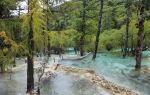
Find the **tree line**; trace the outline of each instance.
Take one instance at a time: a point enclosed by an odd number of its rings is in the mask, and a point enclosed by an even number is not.
[[[28,0],[28,13],[20,15],[20,8],[19,13],[16,17],[11,14],[12,10],[16,10],[17,3],[24,0],[1,0],[0,3],[0,57],[0,63],[1,71],[5,71],[4,70],[6,63],[14,63],[16,57],[27,57],[27,92],[33,91],[34,87],[34,83],[33,56],[37,53],[50,56],[54,49],[54,53],[61,54],[65,48],[69,47],[73,47],[75,50],[80,51],[80,55],[84,56],[85,52],[93,52],[93,61],[96,58],[97,52],[105,50],[111,51],[112,50],[121,49],[123,58],[129,55],[135,56],[136,62],[135,68],[140,69],[141,67],[142,51],[149,49],[150,41],[149,42],[150,31],[149,29],[150,17],[149,13],[150,9],[149,4],[150,0],[112,0],[114,1],[106,0],[73,0],[69,1],[59,0]]]

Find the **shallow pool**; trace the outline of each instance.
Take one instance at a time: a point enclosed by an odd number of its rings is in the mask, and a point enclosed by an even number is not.
[[[55,77],[52,77],[44,81],[43,83],[40,87],[41,91],[41,95],[112,95],[111,93],[104,89],[96,86],[89,81],[85,79],[81,78],[77,76],[70,75],[59,73],[57,73]],[[27,73],[26,75],[27,68],[27,64],[26,64],[24,59],[16,59],[17,64],[17,68],[15,70],[11,75],[11,80],[10,77],[10,73],[0,74],[0,95],[25,95],[26,91],[26,85]],[[35,57],[35,61],[41,62],[45,62],[45,58],[43,57]],[[37,76],[35,72],[35,85],[37,85]],[[48,60],[51,61],[51,59]]]
[[[48,80],[43,83],[43,86],[41,90],[41,94],[44,95],[113,95],[109,93],[109,92],[102,88],[99,88],[95,85],[90,82],[89,81],[89,80],[84,79],[77,76],[70,75],[59,73],[59,75],[58,73],[56,77],[55,75],[55,77]]]
[[[69,60],[65,60],[61,61],[61,64],[69,66],[73,66],[83,68],[87,68],[95,70],[98,73],[103,75],[106,79],[110,81],[118,84],[135,90],[139,92],[140,92],[141,95],[150,95],[150,72],[143,72],[148,68],[150,68],[150,59],[148,58],[144,58],[142,61],[142,69],[144,70],[139,71],[135,71],[134,69],[135,61],[134,57],[130,57],[122,58],[122,56],[116,56],[108,54],[102,53],[100,54],[98,54],[96,60],[94,61],[90,60],[92,59],[92,54],[91,54],[85,58],[81,60],[77,60],[73,61]]]

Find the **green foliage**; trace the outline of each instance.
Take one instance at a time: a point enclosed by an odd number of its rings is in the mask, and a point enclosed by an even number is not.
[[[23,27],[22,27],[25,32],[26,35],[28,35],[30,26],[29,25],[31,24],[29,24],[32,17],[32,27],[34,34],[34,42],[35,50],[42,51],[42,50],[44,46],[44,41],[43,39],[45,34],[44,31],[46,28],[45,18],[45,14],[43,12],[42,8],[40,4],[40,1],[38,0],[32,0],[32,2],[30,4],[30,8],[31,8],[30,12],[22,17],[23,21]],[[27,40],[26,39],[28,38],[25,39],[26,45],[27,46]],[[27,48],[26,46],[26,50]]]
[[[104,31],[101,36],[100,38],[101,38],[100,44],[101,42],[100,47],[103,48],[107,47],[108,44],[112,46],[112,48],[120,48],[120,47],[123,43],[123,38],[122,37],[123,31],[119,31],[119,30],[114,29],[109,31]]]
[[[88,35],[86,35],[85,38],[85,43],[86,43],[84,47],[84,50],[90,52],[94,50],[95,39],[95,35],[91,34],[93,35],[90,34]]]
[[[10,18],[8,19],[0,19],[0,31],[6,31],[6,33],[10,38],[14,40],[18,43],[21,42],[22,36],[23,38],[21,26],[22,21],[18,18]]]
[[[3,32],[0,32],[0,44],[1,42],[0,47],[0,64],[9,65],[7,64],[12,64],[13,62],[14,56],[15,58],[17,54],[21,54],[19,55],[23,54],[20,52],[24,52],[21,50],[23,50],[23,46],[21,45],[19,45],[14,41],[7,36],[5,32],[1,31]]]
[[[16,7],[18,1],[23,1],[21,0],[0,0],[0,18],[6,18],[10,17],[11,13],[10,9],[11,10],[14,10]]]
[[[72,29],[70,29],[66,30],[57,32],[59,31],[52,31],[47,34],[49,35],[51,39],[50,38],[50,42],[52,46],[53,47],[62,47],[60,48],[69,47],[74,47],[76,42],[75,41],[77,40],[75,40],[79,34],[78,33],[76,30]]]
[[[87,4],[86,8],[82,9],[82,0],[74,0],[68,1],[63,3],[63,0],[58,0],[55,2],[63,4],[58,5],[60,6],[55,6],[47,3],[47,0],[42,1],[40,4],[40,0],[32,0],[31,4],[29,5],[30,9],[29,13],[24,15],[20,18],[0,19],[0,31],[7,31],[6,33],[8,37],[8,38],[13,39],[18,45],[18,43],[23,45],[27,52],[28,50],[27,45],[27,39],[29,31],[29,22],[31,19],[31,15],[33,19],[32,26],[34,34],[34,41],[35,51],[42,52],[45,47],[47,50],[47,46],[49,42],[48,37],[50,37],[50,43],[52,47],[59,47],[63,48],[70,47],[74,47],[79,48],[79,44],[80,40],[82,24],[82,11],[86,9],[86,30],[84,50],[87,51],[93,51],[94,46],[95,42],[95,36],[97,31],[98,17],[99,4],[97,0],[87,0]],[[126,16],[125,17],[126,11],[126,0],[104,0],[104,10],[102,24],[102,28],[103,32],[101,34],[99,44],[100,44],[99,49],[100,50],[104,49],[104,48],[109,50],[118,48],[122,48],[124,44],[125,34],[124,35],[125,30]],[[136,8],[138,3],[136,0],[132,0],[133,5],[132,3],[131,9],[132,15],[130,16],[131,24],[130,22],[129,33],[129,46],[130,48],[132,43],[131,38],[132,34],[133,36],[133,43],[135,47],[137,43],[137,34],[138,30],[135,26],[136,20],[138,20],[137,13],[137,8]],[[149,23],[150,25],[149,16],[150,12],[149,7],[149,0],[146,0],[146,16],[147,18],[145,24],[145,35],[144,46],[146,46],[150,47],[150,32]],[[16,5],[16,1],[21,1],[19,0],[1,0],[0,2],[0,6],[4,7],[3,12],[9,10]],[[15,3],[11,3],[11,2],[15,2]],[[7,51],[7,48],[6,50],[3,51]],[[2,10],[1,7],[0,10]],[[21,26],[22,23],[22,28]]]
[[[112,48],[119,48],[123,47],[124,43],[125,35],[124,37],[125,26],[122,26],[121,29],[117,30],[115,29],[104,31],[101,35],[101,39],[100,37],[101,41],[100,42],[101,46],[99,47],[103,48],[107,47],[108,44],[112,46]],[[132,20],[129,28],[129,47],[131,47],[131,42],[130,38],[131,40],[131,35],[133,35],[134,42],[134,46],[136,46],[137,36],[138,29],[135,27],[135,23],[136,23],[133,19],[133,22]]]

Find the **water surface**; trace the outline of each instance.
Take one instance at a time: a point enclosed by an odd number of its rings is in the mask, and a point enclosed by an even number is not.
[[[146,56],[145,54],[144,57],[147,57],[142,60],[142,69],[145,69],[140,71],[135,71],[134,67],[135,63],[135,59],[134,57],[130,57],[122,58],[122,56],[108,54],[104,53],[98,54],[96,60],[94,61],[91,60],[92,56],[92,54],[81,60],[77,60],[73,61],[69,60],[65,60],[61,61],[61,64],[69,66],[73,66],[83,68],[87,68],[95,70],[98,73],[102,75],[108,80],[117,84],[133,89],[139,92],[140,92],[141,95],[150,95],[150,72],[145,72],[143,71],[150,67],[150,60],[147,55],[149,55],[150,52],[146,52]]]

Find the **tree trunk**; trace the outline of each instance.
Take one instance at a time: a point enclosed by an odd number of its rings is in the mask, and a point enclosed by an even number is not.
[[[45,57],[46,53],[46,38],[45,40],[46,36],[46,32],[44,30],[45,30],[43,26],[43,32],[42,31],[43,39],[43,47],[44,45],[43,50],[43,54]],[[43,14],[45,12],[44,9],[44,5],[43,8]],[[47,25],[47,16],[46,18],[46,25]],[[47,3],[47,2],[46,1],[46,3]],[[47,12],[47,11],[46,10],[46,12]],[[47,26],[46,26],[46,27],[47,27]]]
[[[103,9],[103,2],[105,1],[101,0],[100,2],[100,6],[99,17],[98,30],[96,35],[95,48],[93,55],[93,60],[95,60],[98,48],[99,42],[99,37],[102,30],[102,23]]]
[[[48,48],[47,46],[48,50],[48,57],[52,56],[51,55],[51,48],[50,41],[50,37],[48,35]]]
[[[49,31],[48,24],[49,19],[48,18],[48,8],[49,0],[46,1],[47,5],[46,14],[47,12],[46,17],[46,25],[47,31]],[[48,35],[48,44],[47,49],[48,53],[48,57],[50,57],[51,53],[50,50],[51,52],[51,50],[50,37]]]
[[[27,60],[27,93],[31,92],[34,88],[34,75],[33,62],[33,55],[31,54],[30,56],[28,53]]]
[[[131,15],[130,10],[131,4],[131,0],[127,0],[126,8],[127,6],[126,14],[127,18],[126,16],[126,26],[125,37],[124,48],[124,52],[123,57],[126,57],[128,50],[128,36],[129,38],[128,34],[129,30],[130,18],[130,13]]]
[[[4,18],[3,17],[3,10],[4,10],[3,6],[0,6],[0,19]]]
[[[84,34],[83,34],[80,39],[80,56],[83,56],[84,54],[84,48],[83,50],[84,42]]]
[[[27,93],[30,93],[34,88],[34,71],[33,64],[33,60],[34,52],[33,54],[34,48],[34,40],[32,39],[34,39],[33,35],[34,37],[33,30],[33,25],[32,24],[33,20],[32,15],[33,17],[33,13],[32,12],[30,16],[31,16],[29,23],[29,27],[30,31],[29,29],[28,40],[28,46],[29,52],[27,56]]]
[[[27,0],[28,8],[28,14],[30,10],[29,6],[31,1],[31,0]]]
[[[85,31],[86,27],[86,8],[85,10],[86,6],[86,0],[83,0],[83,7],[82,20],[82,25],[81,30],[82,34],[81,32],[80,43],[80,56],[83,56],[84,54],[84,48],[83,50],[84,47],[85,42],[84,44],[85,40],[84,42],[85,39],[85,33],[86,29]]]
[[[13,62],[13,67],[16,67],[16,57],[15,55]]]
[[[44,57],[46,54],[46,41],[45,43],[46,39],[45,41],[46,35],[46,33],[45,33],[43,28],[43,38],[44,44],[43,42],[44,46],[43,51]]]
[[[5,67],[3,63],[1,65],[0,63],[0,67],[1,71],[0,72],[3,73],[5,72]]]
[[[135,53],[136,52],[135,54],[136,58],[136,63],[135,67],[136,69],[140,69],[141,68],[141,64],[142,50],[143,46],[144,34],[144,27],[145,15],[144,14],[145,8],[144,3],[145,5],[145,0],[141,0],[140,2],[140,6],[139,10],[140,14],[139,21],[137,25],[138,30],[139,29],[138,33],[137,46]]]
[[[132,55],[135,55],[134,50],[134,44],[133,33],[131,36],[131,51]]]
[[[75,54],[77,54],[77,48],[75,46],[74,49]]]

